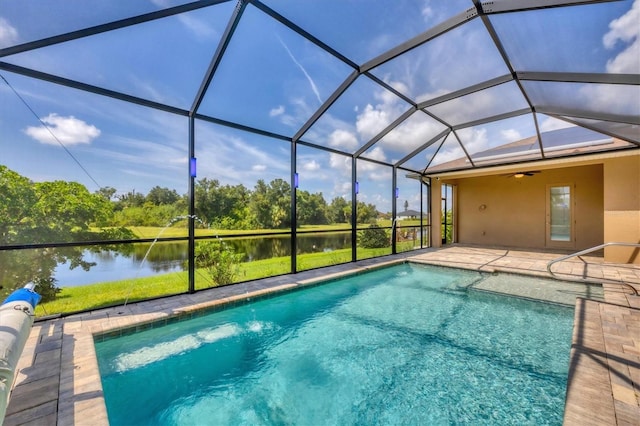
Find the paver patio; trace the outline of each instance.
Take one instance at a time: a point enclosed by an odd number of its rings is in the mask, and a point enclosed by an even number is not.
[[[271,292],[284,291],[325,279],[407,260],[424,263],[493,272],[498,271],[548,277],[547,263],[560,255],[553,253],[453,245],[440,249],[427,249],[267,279],[231,286],[95,311],[35,323],[22,355],[4,425],[107,425],[108,421],[94,346],[94,336],[134,327],[143,329],[151,323],[177,317],[189,318],[204,309],[239,302]],[[564,425],[640,425],[640,297],[633,295],[630,288],[615,284],[603,284],[605,301],[577,298],[564,419]],[[554,268],[561,278],[623,278],[640,291],[640,265],[605,264],[598,256],[563,261]]]

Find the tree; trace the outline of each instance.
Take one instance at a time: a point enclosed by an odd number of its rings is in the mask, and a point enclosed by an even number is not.
[[[178,201],[180,197],[174,188],[173,190],[169,189],[170,188],[155,186],[150,190],[145,199],[146,201],[151,203],[155,205],[166,205],[173,204]]]
[[[408,200],[405,200],[404,205],[404,211],[407,211],[409,206],[409,204]]]
[[[327,214],[327,205],[322,193],[311,194],[307,191],[299,191],[297,193],[297,211],[298,225],[319,225],[328,223]]]
[[[250,202],[250,209],[256,221],[256,226],[264,228],[286,228],[291,226],[290,210],[291,188],[287,182],[281,179],[275,179],[268,185],[262,180],[258,180],[255,186]]]
[[[34,189],[37,199],[31,211],[33,219],[39,222],[35,225],[42,230],[41,239],[55,241],[76,241],[81,231],[87,231],[91,224],[104,224],[112,213],[111,204],[100,195],[90,193],[82,184],[76,182],[54,181],[52,182],[34,183]]]
[[[101,194],[92,194],[80,183],[59,181],[35,183],[4,166],[0,166],[0,195],[3,201],[0,205],[0,244],[67,242],[101,239],[101,234],[92,232],[90,226],[106,221],[112,212],[110,202]],[[30,282],[38,284],[36,290],[43,295],[43,300],[54,297],[57,291],[52,273],[58,264],[67,263],[71,269],[78,267],[88,270],[93,264],[83,261],[81,248],[75,247],[63,247],[61,248],[39,248],[23,250],[0,251],[0,284],[3,288],[1,294],[5,296],[15,289],[21,287]]]
[[[373,204],[365,204],[364,202],[358,201],[357,204],[357,223],[361,224],[366,223],[370,223],[375,221],[378,215],[376,206]]]
[[[125,208],[132,207],[140,207],[144,204],[145,200],[145,196],[140,193],[136,193],[134,190],[124,194],[117,196],[118,200],[115,206],[114,206],[116,210],[121,210]]]
[[[329,222],[334,223],[351,223],[351,204],[346,200],[342,197],[334,197],[331,202],[327,209],[327,213]]]
[[[197,216],[216,227],[225,228],[247,229],[253,225],[254,221],[246,207],[249,202],[250,196],[249,190],[241,184],[233,186],[229,185],[221,185],[218,180],[210,180],[205,178],[198,181],[195,186],[195,211]]]
[[[0,198],[2,201],[0,204],[0,243],[5,244],[9,244],[19,242],[22,235],[21,230],[30,228],[29,222],[33,222],[31,211],[32,206],[35,204],[37,198],[30,180],[9,169],[5,165],[0,165]]]
[[[111,201],[117,191],[115,188],[107,186],[108,187],[103,187],[96,191],[96,194],[103,196],[106,200]]]

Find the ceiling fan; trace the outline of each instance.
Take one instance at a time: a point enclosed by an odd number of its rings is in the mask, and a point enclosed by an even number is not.
[[[503,175],[503,176],[509,177],[520,178],[527,176],[532,176],[535,174],[540,173],[540,171],[520,171]]]

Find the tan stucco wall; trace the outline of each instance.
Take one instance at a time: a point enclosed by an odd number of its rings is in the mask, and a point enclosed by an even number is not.
[[[604,161],[604,241],[609,242],[621,242],[640,243],[640,155],[608,159]],[[624,263],[630,262],[640,264],[640,250],[635,248],[617,247],[606,247],[605,252],[605,261]]]
[[[551,247],[546,242],[546,185],[574,184],[574,199],[575,241],[565,248],[579,250],[600,244],[604,241],[603,174],[602,164],[546,170],[538,174],[520,179],[500,175],[463,178],[443,181],[457,186],[457,243],[543,249]],[[433,206],[439,206],[439,186],[434,184]],[[434,234],[434,243],[439,242],[435,234],[440,232],[435,225]]]

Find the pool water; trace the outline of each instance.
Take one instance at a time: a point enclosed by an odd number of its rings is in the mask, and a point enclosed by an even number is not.
[[[573,309],[472,290],[485,277],[477,272],[408,264],[404,264],[367,273],[144,331],[96,343],[109,419],[112,425],[333,425],[562,424],[573,318]]]

